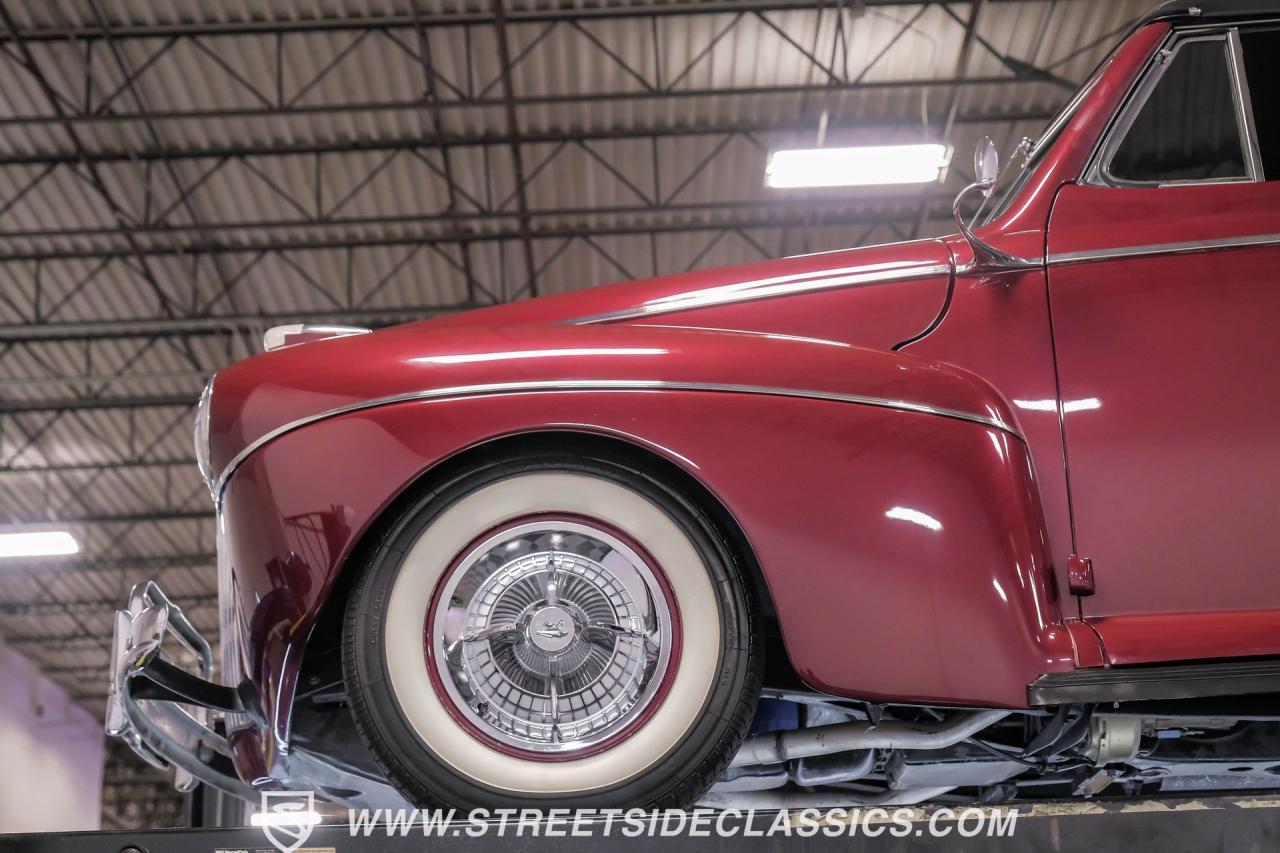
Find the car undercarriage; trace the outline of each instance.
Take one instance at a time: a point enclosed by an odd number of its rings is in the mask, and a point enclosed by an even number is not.
[[[998,805],[1077,799],[1132,799],[1280,789],[1280,716],[1270,695],[1065,705],[1033,710],[971,709],[861,702],[811,691],[801,685],[773,686],[765,684],[749,736],[719,779],[697,804],[718,809],[793,809],[863,806],[908,806],[923,802]],[[334,653],[318,655],[294,706],[294,753],[314,760],[333,781],[329,795],[358,806],[399,802],[355,733]],[[338,754],[334,744],[348,745]]]
[[[703,800],[707,805],[768,808],[819,806],[826,802],[902,805],[931,801],[996,804],[1077,797],[1127,797],[1275,788],[1280,767],[1280,718],[1247,712],[1264,704],[1259,697],[1242,700],[1230,716],[1228,701],[1215,702],[1221,709],[1201,708],[1206,702],[1116,704],[1112,706],[1066,705],[1035,712],[970,711],[912,706],[885,706],[851,703],[809,693],[766,690],[760,718],[795,720],[796,727],[758,733],[749,739],[723,778]],[[758,755],[782,760],[753,762]]]

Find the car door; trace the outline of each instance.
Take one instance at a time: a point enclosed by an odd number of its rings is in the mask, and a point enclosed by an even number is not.
[[[1096,593],[1081,599],[1081,613],[1097,630],[1113,664],[1280,654],[1280,136],[1276,89],[1280,79],[1280,28],[1259,27],[1175,33],[1156,56],[1101,145],[1081,182],[1062,188],[1052,210],[1047,240],[1049,290],[1076,553],[1091,560]]]

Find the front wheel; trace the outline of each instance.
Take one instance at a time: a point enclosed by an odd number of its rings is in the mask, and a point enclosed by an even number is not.
[[[708,516],[661,479],[613,461],[542,451],[492,464],[440,484],[407,505],[365,557],[348,606],[344,637],[345,678],[358,728],[389,780],[416,805],[560,807],[672,807],[690,804],[720,775],[746,732],[759,693],[762,657],[746,584],[731,550]]]

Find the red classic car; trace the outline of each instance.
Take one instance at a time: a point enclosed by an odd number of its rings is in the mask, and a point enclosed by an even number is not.
[[[215,682],[212,650],[154,583],[138,588],[118,616],[109,728],[154,763],[246,797],[265,787],[308,787],[335,801],[598,806],[922,802],[948,791],[982,800],[1275,786],[1280,761],[1280,589],[1273,534],[1280,530],[1280,273],[1280,9],[1268,3],[1204,1],[1162,7],[1138,24],[1002,180],[989,145],[981,147],[958,235],[627,283],[376,331],[308,326],[272,330],[265,353],[219,371],[199,403],[195,447],[218,510],[222,661]],[[198,673],[159,649],[171,637],[197,652]]]

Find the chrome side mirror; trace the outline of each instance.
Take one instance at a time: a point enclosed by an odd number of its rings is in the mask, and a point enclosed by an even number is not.
[[[975,181],[961,190],[954,199],[952,207],[954,218],[961,233],[970,245],[974,256],[972,261],[962,272],[1019,270],[1039,267],[1041,262],[1037,259],[1024,259],[1004,252],[987,243],[972,232],[960,212],[960,204],[964,197],[974,190],[979,191],[984,198],[990,198],[994,192],[999,172],[998,155],[994,142],[990,138],[984,136],[977,145],[974,156],[974,169]]]
[[[984,136],[976,147],[974,155],[974,173],[977,184],[981,187],[984,197],[989,198],[993,193],[999,174],[999,161],[997,149],[990,137]]]

